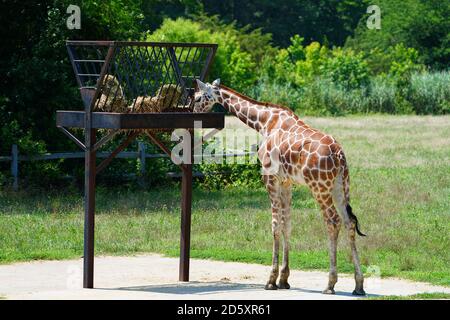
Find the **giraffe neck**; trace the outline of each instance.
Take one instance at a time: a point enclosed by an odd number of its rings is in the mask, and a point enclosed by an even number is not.
[[[219,99],[219,103],[223,105],[226,110],[235,115],[244,123],[248,126],[265,135],[273,129],[280,127],[282,123],[288,119],[293,119],[289,121],[291,125],[297,124],[301,126],[305,125],[290,109],[282,107],[272,106],[266,103],[259,102],[248,97],[242,95],[222,85],[219,90],[220,94]]]

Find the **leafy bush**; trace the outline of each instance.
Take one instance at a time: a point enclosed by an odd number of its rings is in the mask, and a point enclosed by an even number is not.
[[[314,42],[307,46],[303,46],[304,39],[298,35],[296,35],[291,38],[291,45],[285,49],[280,49],[274,58],[270,57],[265,60],[263,64],[262,73],[263,76],[270,77],[279,82],[288,82],[296,85],[300,87],[305,85],[312,79],[317,76],[321,75],[323,71],[323,67],[327,60],[328,50],[325,46],[321,46],[318,42]]]
[[[358,88],[350,89],[334,82],[330,77],[322,76],[316,77],[301,88],[287,82],[283,83],[264,78],[251,90],[251,96],[263,101],[269,101],[287,106],[294,110],[301,115],[343,115],[356,113],[425,114],[448,114],[450,103],[450,72],[422,72],[420,73],[413,73],[407,83],[399,86],[397,77],[390,75],[382,75],[367,79],[367,84]]]
[[[338,48],[332,51],[332,56],[325,64],[323,74],[330,78],[334,84],[341,86],[344,90],[360,89],[367,86],[369,82],[369,76],[368,65],[361,53],[357,54],[351,50],[345,50]]]
[[[416,73],[411,76],[411,85],[408,94],[408,98],[414,110],[417,114],[446,114],[450,113],[450,72],[437,72],[433,73],[425,72],[420,73]]]
[[[370,92],[368,104],[365,110],[360,110],[368,113],[370,112],[383,113],[396,113],[396,98],[397,88],[394,80],[389,77],[385,76],[378,76],[372,78],[370,82]]]
[[[214,190],[223,188],[229,186],[236,186],[257,187],[261,186],[261,172],[259,164],[249,163],[247,156],[244,164],[223,162],[221,163],[211,163],[205,162],[199,165],[199,169],[205,174],[205,178],[202,184],[204,188]]]
[[[341,86],[334,83],[331,79],[323,77],[318,77],[307,86],[304,88],[303,95],[300,106],[296,109],[301,111],[300,112],[311,115],[343,115],[353,113],[363,112],[366,102],[366,89],[353,89],[351,90],[345,89]]]
[[[160,28],[147,36],[147,40],[152,41],[194,42],[213,43],[217,43],[219,46],[216,54],[215,61],[210,71],[210,77],[220,77],[225,84],[238,90],[244,90],[253,84],[256,80],[255,67],[256,65],[249,53],[242,50],[237,36],[235,32],[229,29],[221,30],[210,30],[204,29],[200,23],[184,18],[179,18],[175,20],[165,19]]]
[[[297,35],[291,38],[291,45],[285,49],[280,49],[274,58],[267,57],[261,65],[260,79],[255,87],[248,92],[255,98],[288,106],[302,114],[319,115],[342,115],[354,113],[380,112],[384,113],[403,114],[419,113],[430,114],[436,113],[440,114],[448,113],[449,98],[448,93],[448,76],[444,73],[426,77],[425,68],[416,49],[405,47],[402,43],[388,48],[386,52],[375,49],[370,52],[375,56],[358,53],[350,49],[334,48],[332,51],[316,42],[303,46],[304,39]]]
[[[403,77],[408,76],[415,72],[423,71],[424,67],[420,62],[419,54],[417,50],[413,48],[407,48],[402,44],[398,44],[389,48],[388,53],[388,57],[390,58],[391,62],[389,73],[390,74],[396,77]]]
[[[348,90],[352,89],[361,88],[367,85],[369,81],[369,74],[368,65],[362,53],[357,54],[352,50],[344,50],[340,48],[330,50],[325,46],[317,42],[313,42],[307,46],[303,46],[304,38],[296,35],[291,38],[291,45],[285,49],[280,49],[274,60],[270,57],[264,61],[262,75],[266,77],[271,77],[278,82],[286,82],[294,84],[299,87],[304,87],[309,85],[317,77],[328,77],[336,84]]]
[[[277,104],[282,105],[295,109],[301,104],[302,97],[301,90],[296,86],[289,82],[285,82],[283,83],[271,80],[268,76],[263,76],[249,91],[248,95],[260,101],[265,101]]]
[[[212,32],[219,30],[222,32],[227,32],[233,34],[240,45],[240,49],[252,56],[252,60],[257,63],[261,63],[264,58],[273,56],[277,53],[277,49],[271,46],[272,39],[272,35],[268,33],[263,33],[261,28],[252,29],[250,25],[247,25],[241,28],[237,26],[236,21],[228,24],[221,21],[218,15],[211,16],[200,13],[194,16],[194,21],[200,23],[203,28]]]

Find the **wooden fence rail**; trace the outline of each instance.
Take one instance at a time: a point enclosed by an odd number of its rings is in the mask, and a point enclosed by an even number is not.
[[[19,162],[24,161],[39,161],[63,159],[79,159],[85,157],[85,152],[64,152],[50,153],[35,155],[20,155],[17,144],[13,144],[11,150],[11,156],[0,156],[0,162],[11,162],[11,175],[13,178],[13,190],[18,190],[19,184]],[[140,176],[144,177],[146,173],[145,163],[147,158],[168,158],[168,155],[164,154],[160,154],[146,153],[146,144],[138,141],[138,151],[124,151],[119,153],[116,158],[129,159],[139,159],[140,163]],[[243,152],[239,153],[234,153],[216,154],[215,157],[231,157],[250,156],[255,154],[255,152]],[[97,158],[107,158],[112,153],[106,152],[97,152],[96,154]]]

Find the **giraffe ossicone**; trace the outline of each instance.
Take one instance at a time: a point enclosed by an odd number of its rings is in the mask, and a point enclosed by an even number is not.
[[[359,229],[358,221],[350,206],[348,165],[341,145],[331,136],[323,133],[305,124],[293,111],[286,107],[257,101],[220,84],[220,78],[209,84],[197,80],[197,89],[194,96],[194,112],[210,112],[214,104],[220,104],[228,111],[236,116],[248,126],[258,131],[262,136],[262,142],[258,151],[258,157],[262,165],[263,179],[271,201],[272,213],[273,257],[272,269],[265,289],[288,289],[290,236],[291,232],[291,212],[292,186],[296,184],[304,184],[308,186],[319,205],[327,228],[330,244],[329,248],[330,268],[328,284],[323,293],[333,295],[337,277],[337,242],[342,220],[347,230],[355,272],[355,295],[365,295],[363,287],[363,278],[355,241],[356,233],[363,236]],[[283,245],[283,258],[280,271],[279,267],[279,251],[281,238]],[[279,284],[275,283],[279,277]]]

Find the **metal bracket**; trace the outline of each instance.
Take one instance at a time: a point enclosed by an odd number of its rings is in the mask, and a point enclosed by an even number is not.
[[[94,151],[98,150],[99,148],[111,140],[119,131],[118,129],[112,129],[114,130],[110,130],[110,132],[106,135],[104,136],[94,145],[93,150]]]
[[[206,141],[210,139],[222,130],[218,129],[213,129],[207,133],[204,137],[194,145],[194,150],[198,147],[202,145],[204,141]]]
[[[82,151],[87,151],[87,149],[85,145],[75,136],[69,131],[64,127],[60,126],[57,126],[58,130],[59,129],[73,141],[82,149],[84,150]]]
[[[139,131],[135,131],[131,133],[127,136],[127,137],[110,155],[97,166],[96,171],[97,174],[107,167],[110,162],[124,149],[139,135]]]
[[[171,157],[171,153],[169,149],[158,139],[156,137],[154,134],[148,131],[145,131],[145,134],[149,137],[151,141],[155,144],[166,154],[170,157]]]

